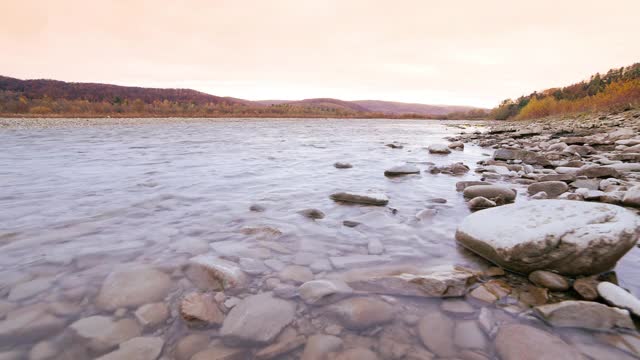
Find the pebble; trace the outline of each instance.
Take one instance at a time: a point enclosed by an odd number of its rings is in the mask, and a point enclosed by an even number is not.
[[[566,278],[560,275],[547,271],[542,270],[538,270],[529,274],[529,280],[536,285],[542,287],[546,288],[552,291],[565,291],[569,289],[569,283]]]

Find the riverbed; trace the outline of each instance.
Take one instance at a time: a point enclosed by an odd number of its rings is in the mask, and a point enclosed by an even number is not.
[[[426,147],[462,132],[484,131],[485,123],[468,121],[293,119],[200,119],[153,122],[121,119],[114,121],[63,121],[56,125],[17,126],[11,121],[0,132],[0,320],[0,358],[59,359],[95,358],[122,348],[122,344],[134,337],[157,338],[158,359],[188,358],[208,348],[248,359],[270,344],[229,346],[220,342],[219,326],[191,326],[180,317],[180,300],[188,293],[202,290],[185,275],[185,266],[197,255],[212,255],[240,265],[249,274],[246,286],[217,296],[222,313],[226,313],[242,299],[281,287],[279,296],[296,307],[295,318],[272,344],[300,339],[298,346],[274,358],[298,359],[310,337],[319,334],[341,338],[342,344],[335,352],[352,349],[367,349],[380,358],[426,359],[432,356],[481,359],[495,357],[495,326],[483,323],[527,324],[555,334],[578,348],[584,343],[607,354],[632,357],[631,353],[618,350],[605,335],[584,331],[553,330],[515,311],[511,303],[485,307],[463,301],[443,306],[443,300],[384,295],[367,295],[390,306],[393,318],[371,326],[351,328],[283,290],[313,279],[327,278],[356,269],[409,265],[428,268],[454,265],[485,272],[491,265],[455,243],[456,226],[471,212],[454,183],[480,179],[474,171],[479,160],[489,159],[494,151],[470,144],[447,155],[430,154]],[[108,307],[95,305],[106,277],[122,267],[140,265],[154,269],[171,278],[165,296],[153,303],[165,305],[168,313],[152,324],[141,318],[139,306]],[[351,205],[334,201],[328,196],[340,191],[384,193],[390,198],[387,206]],[[98,316],[106,328],[127,319],[126,336],[103,335],[97,346],[91,331],[79,332],[76,321]],[[634,248],[617,266],[619,282],[635,292],[640,289],[638,249]],[[452,338],[448,349],[435,349],[425,346],[425,325],[415,324],[428,313],[439,313],[433,323],[442,322],[443,336]],[[432,174],[426,170],[462,161],[471,171],[462,175]],[[13,317],[31,313],[50,316],[50,324],[7,324]],[[385,177],[384,170],[403,163],[415,166],[422,172],[408,176]],[[309,209],[319,210],[324,217],[313,219],[300,213]],[[350,163],[351,168],[335,168],[335,162]]]

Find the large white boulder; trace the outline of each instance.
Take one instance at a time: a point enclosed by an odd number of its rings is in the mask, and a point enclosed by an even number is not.
[[[459,243],[496,264],[516,272],[527,274],[536,270],[548,270],[567,275],[584,275],[600,273],[611,269],[621,257],[635,245],[640,233],[640,223],[637,216],[628,210],[618,206],[607,204],[560,200],[541,200],[503,206],[480,211],[468,216],[457,229],[456,238]]]

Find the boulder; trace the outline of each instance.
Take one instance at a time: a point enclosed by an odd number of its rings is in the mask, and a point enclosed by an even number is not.
[[[165,273],[148,266],[127,266],[116,270],[109,274],[103,283],[96,300],[97,306],[105,310],[113,310],[124,307],[133,307],[163,300],[169,292],[172,283],[170,277]]]
[[[466,217],[458,228],[456,238],[459,243],[501,267],[517,272],[527,274],[536,270],[547,270],[566,275],[584,275],[601,273],[614,267],[617,261],[634,246],[640,233],[640,226],[636,214],[616,205],[560,200],[538,200],[526,203],[507,205],[477,212]]]
[[[199,289],[204,291],[217,290],[224,290],[243,287],[249,280],[247,276],[236,263],[211,255],[200,255],[190,259],[185,272],[187,276]]]
[[[629,310],[633,314],[640,317],[640,300],[633,295],[617,285],[610,282],[602,282],[597,285],[598,294],[606,301],[613,306],[620,308]]]
[[[501,360],[553,360],[557,359],[570,360],[585,360],[579,351],[565,342],[560,338],[547,332],[531,326],[520,324],[510,324],[499,327],[495,340],[495,349]]]
[[[343,281],[339,280],[334,280],[322,279],[320,280],[315,280],[309,281],[301,285],[298,290],[299,295],[305,303],[312,305],[325,305],[339,300],[353,293],[353,289]]]
[[[431,297],[455,297],[464,296],[467,287],[475,281],[475,275],[465,270],[447,266],[426,269],[421,269],[415,273],[396,273],[395,271],[388,274],[373,274],[348,280],[347,283],[355,290],[364,292],[391,295]]]
[[[617,170],[615,168],[597,165],[587,165],[582,167],[577,171],[576,176],[585,176],[589,178],[617,177],[619,175]]]
[[[340,202],[354,203],[367,205],[384,206],[388,204],[389,200],[387,196],[383,194],[375,193],[357,193],[339,192],[331,195],[330,198],[335,201]]]
[[[503,202],[512,202],[515,200],[517,193],[512,189],[506,186],[498,185],[472,185],[464,189],[463,194],[465,198],[470,199],[478,197],[484,197],[493,201],[497,199],[502,199]]]
[[[346,299],[340,301],[327,307],[327,312],[338,318],[345,327],[354,330],[362,330],[370,327],[387,323],[393,320],[395,312],[392,306],[385,302],[371,297],[354,297]]]
[[[449,145],[443,144],[433,144],[428,146],[428,149],[429,153],[434,154],[447,154],[451,153],[451,151],[448,146]]]
[[[534,311],[546,321],[552,325],[558,327],[571,327],[588,329],[593,330],[634,329],[635,329],[633,322],[627,310],[607,306],[596,302],[586,301],[575,301],[571,300],[557,303],[538,306],[534,307]]]
[[[273,341],[283,328],[293,321],[295,313],[295,305],[291,302],[273,297],[271,293],[261,293],[261,294],[249,296],[233,307],[225,319],[220,332],[224,342],[229,345],[233,346],[245,344],[250,345],[264,345]]]
[[[529,185],[528,190],[529,195],[533,195],[541,192],[545,192],[550,198],[554,198],[569,190],[569,186],[565,182],[561,181],[544,181]]]
[[[393,177],[412,174],[418,174],[421,172],[420,171],[416,166],[408,164],[404,164],[406,165],[395,166],[386,170],[385,169],[384,175],[388,177]]]

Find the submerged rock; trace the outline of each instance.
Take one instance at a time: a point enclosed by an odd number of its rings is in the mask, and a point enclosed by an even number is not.
[[[496,199],[500,199],[504,202],[511,202],[515,200],[517,193],[513,190],[508,187],[500,185],[473,185],[465,188],[463,192],[464,197],[468,199],[479,197],[484,197],[491,200],[495,201]]]
[[[553,360],[557,359],[570,360],[585,360],[579,351],[562,340],[562,339],[547,332],[534,327],[520,324],[511,324],[499,327],[495,340],[496,351],[501,360]]]
[[[321,211],[317,209],[305,209],[298,212],[301,215],[310,219],[315,220],[323,219],[326,215]]]
[[[235,288],[244,286],[248,281],[248,277],[236,263],[216,257],[212,255],[200,255],[190,259],[185,272],[188,278],[201,290],[219,290]]]
[[[335,164],[334,162],[334,167],[338,169],[346,169],[354,167],[349,163],[340,162],[336,162]]]
[[[317,334],[310,337],[307,342],[302,355],[301,360],[324,360],[330,352],[334,352],[340,350],[343,345],[343,341],[338,337],[330,335]]]
[[[636,215],[625,209],[614,205],[561,200],[539,200],[532,202],[502,206],[477,212],[468,216],[457,229],[456,238],[462,245],[504,268],[517,272],[527,274],[536,270],[548,270],[567,275],[597,274],[613,268],[618,260],[636,244],[640,230]]]
[[[383,206],[387,205],[389,200],[387,196],[383,194],[373,193],[356,193],[338,192],[340,193],[335,193],[330,196],[331,199],[338,202],[343,202],[363,204],[368,205]]]
[[[98,358],[96,360],[156,360],[162,351],[164,344],[164,340],[159,337],[136,337],[121,344],[118,350],[112,352]]]
[[[602,282],[597,285],[598,294],[610,304],[619,308],[627,309],[636,316],[640,316],[640,300],[633,295],[622,288],[610,282]]]
[[[342,300],[332,305],[328,306],[327,311],[337,317],[342,323],[346,327],[353,330],[359,330],[378,325],[384,324],[390,322],[393,318],[395,313],[393,307],[384,301],[369,297],[354,297]]]
[[[633,322],[627,310],[607,306],[599,303],[587,301],[564,301],[559,303],[544,305],[535,307],[534,311],[553,326],[562,327],[572,327],[596,330],[629,329],[635,329]]]
[[[156,302],[162,300],[168,294],[171,287],[171,279],[167,274],[148,266],[132,266],[118,269],[109,274],[103,283],[96,300],[98,307],[107,310],[114,310],[118,308],[138,306],[148,303]]]
[[[222,324],[224,317],[213,297],[212,294],[202,294],[195,292],[187,295],[182,299],[180,306],[180,313],[182,317],[190,326],[209,325],[218,325]]]
[[[299,287],[298,292],[303,301],[308,304],[315,305],[325,305],[339,300],[353,293],[353,289],[343,281],[339,280],[334,280],[322,279],[320,280],[314,280],[306,282]]]
[[[467,271],[446,266],[427,269],[422,269],[416,273],[399,273],[377,274],[347,281],[352,288],[359,291],[382,294],[409,296],[432,297],[453,297],[464,296],[466,290],[469,285],[475,281],[475,275]]]
[[[91,316],[79,320],[70,325],[70,328],[74,330],[77,335],[88,342],[88,347],[94,351],[103,352],[111,349],[123,342],[138,336],[141,334],[141,329],[133,319],[124,319],[115,321],[108,317],[102,316]]]
[[[440,357],[446,358],[455,356],[456,351],[454,341],[454,333],[455,323],[452,319],[440,312],[435,311],[429,313],[422,318],[420,320],[417,326],[419,336],[423,344],[431,351]]]
[[[231,345],[240,345],[244,344],[255,345],[263,345],[272,342],[282,329],[293,321],[295,313],[295,305],[291,302],[273,297],[270,293],[261,293],[261,294],[249,296],[233,307],[225,319],[222,327],[219,332],[225,343]]]
[[[416,166],[408,164],[404,164],[406,165],[395,166],[389,169],[385,170],[384,175],[388,177],[392,177],[413,174],[418,174],[421,172],[420,171]]]
[[[30,309],[21,309],[13,313],[8,314],[6,319],[0,322],[0,341],[9,344],[19,344],[34,341],[60,331],[64,328],[66,321],[51,314],[47,313],[46,309],[42,307],[34,307]]]

